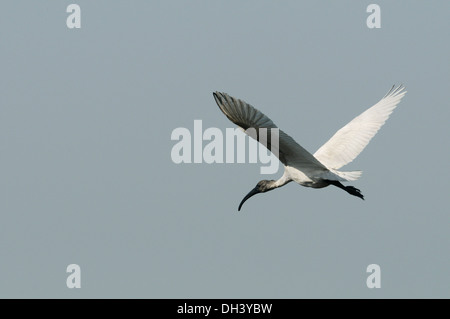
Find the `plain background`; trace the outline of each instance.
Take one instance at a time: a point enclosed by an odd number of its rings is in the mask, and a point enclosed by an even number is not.
[[[394,298],[450,298],[449,221],[449,46],[449,1],[377,1],[381,8],[381,30],[366,27],[368,1],[76,1],[81,7],[81,30],[66,28],[66,8],[72,1],[2,1],[0,64],[0,297],[57,298]],[[334,187],[318,190],[305,188],[292,183],[281,189],[249,199],[239,214],[236,207],[247,192],[261,179],[277,179],[283,172],[270,176],[259,175],[259,164],[174,164],[171,159],[171,131],[179,126],[192,130],[194,119],[203,119],[203,127],[234,127],[217,108],[211,92],[224,91],[256,106],[312,153],[338,129],[381,98],[393,84],[404,84],[409,91],[381,131],[347,170],[363,169],[363,178],[353,183],[367,197],[365,202]],[[366,267],[373,262],[381,266],[381,289],[366,288]],[[81,266],[81,289],[66,288],[66,266],[75,263]]]

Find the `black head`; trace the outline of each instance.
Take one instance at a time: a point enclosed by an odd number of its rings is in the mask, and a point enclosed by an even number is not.
[[[251,190],[244,198],[241,202],[238,209],[239,212],[241,208],[245,201],[249,199],[251,197],[259,193],[263,193],[271,190],[275,188],[274,184],[275,180],[262,180],[257,183],[257,184],[254,189]]]

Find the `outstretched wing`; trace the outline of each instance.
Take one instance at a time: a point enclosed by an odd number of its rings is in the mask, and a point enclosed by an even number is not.
[[[376,104],[358,116],[338,131],[321,147],[317,151],[314,155],[317,159],[327,167],[331,169],[338,169],[354,160],[363,150],[385,122],[406,93],[403,86],[401,85],[395,89],[394,85],[385,96]]]
[[[304,173],[309,176],[320,176],[329,170],[323,165],[310,153],[302,147],[292,138],[281,130],[279,130],[279,136],[278,155],[274,151],[277,146],[271,144],[271,129],[277,128],[273,121],[261,112],[249,104],[239,99],[234,98],[225,93],[214,92],[213,95],[220,109],[227,117],[231,121],[237,125],[245,131],[250,128],[255,128],[257,135],[256,139],[260,142],[260,128],[267,128],[267,145],[263,144],[265,146],[276,155],[284,165],[295,167]],[[246,132],[249,136],[254,137]]]

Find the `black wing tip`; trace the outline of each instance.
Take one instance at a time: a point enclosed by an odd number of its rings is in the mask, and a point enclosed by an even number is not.
[[[222,105],[222,97],[221,93],[216,91],[217,92],[213,92],[213,96],[217,104],[220,106],[221,103]]]
[[[217,104],[223,112],[223,106],[228,103],[227,100],[231,98],[230,97],[228,94],[221,92],[215,91],[214,93],[213,91],[213,96]]]

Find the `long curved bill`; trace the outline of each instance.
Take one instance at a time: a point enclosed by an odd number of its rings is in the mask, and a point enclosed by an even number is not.
[[[260,193],[260,192],[256,187],[250,191],[244,198],[241,202],[239,206],[238,210],[239,212],[241,208],[245,201],[248,200],[248,199],[256,194]]]

